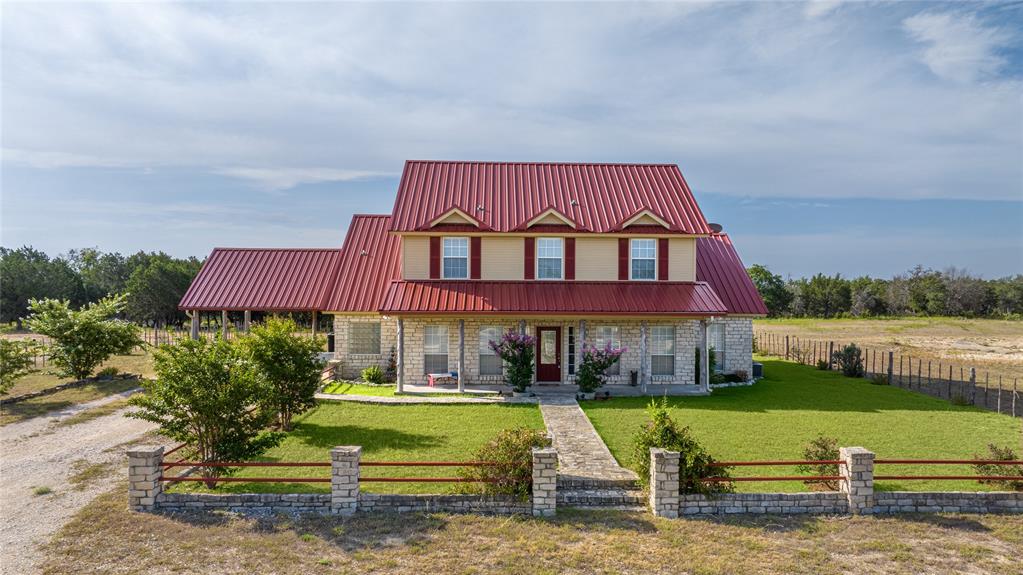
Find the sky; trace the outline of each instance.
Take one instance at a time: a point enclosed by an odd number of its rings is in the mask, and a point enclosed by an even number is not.
[[[937,269],[956,266],[988,278],[1023,273],[1023,3],[856,2],[770,3],[370,3],[4,4],[0,8],[0,145],[0,243],[8,248],[28,244],[52,254],[91,245],[107,251],[161,250],[176,256],[204,256],[215,246],[339,246],[353,213],[389,213],[405,159],[634,162],[678,163],[706,216],[730,232],[746,265],[760,263],[785,276],[827,274],[890,276],[919,264]]]

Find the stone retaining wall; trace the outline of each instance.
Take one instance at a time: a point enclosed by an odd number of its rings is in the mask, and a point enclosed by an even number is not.
[[[1023,492],[874,492],[874,513],[924,512],[975,513],[1023,513]]]
[[[451,495],[393,494],[377,494],[363,493],[359,495],[358,512],[394,512],[398,513],[411,512],[477,513],[482,514],[532,514],[532,502],[509,496]]]
[[[712,514],[843,514],[848,512],[848,501],[845,494],[838,492],[816,492],[812,493],[771,493],[723,494],[713,497],[689,494],[680,496],[679,511],[680,515]]]
[[[167,511],[223,510],[237,512],[244,512],[256,510],[271,512],[294,513],[330,513],[331,494],[215,494],[193,493],[163,493],[157,498],[156,508]]]

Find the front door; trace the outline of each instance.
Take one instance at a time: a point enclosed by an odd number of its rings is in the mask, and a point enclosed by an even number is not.
[[[537,368],[537,383],[548,383],[561,382],[561,327],[537,327],[536,346]]]

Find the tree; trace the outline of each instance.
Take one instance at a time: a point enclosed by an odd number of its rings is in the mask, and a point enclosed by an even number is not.
[[[126,285],[129,295],[126,311],[129,318],[138,322],[148,322],[156,325],[181,324],[187,316],[178,309],[178,305],[201,266],[200,262],[194,258],[186,260],[178,260],[160,252],[149,257],[147,262],[136,267],[128,279]],[[139,261],[142,256],[137,254],[128,260]]]
[[[35,349],[35,342],[28,340],[5,339],[0,339],[0,395],[6,394],[17,380],[27,375],[33,371],[33,357]]]
[[[28,310],[29,300],[46,298],[65,299],[76,305],[81,305],[85,300],[80,278],[67,260],[60,258],[51,259],[45,254],[27,245],[15,250],[0,247],[0,275],[3,279],[3,288],[0,292],[0,321],[7,322],[16,321],[18,329],[22,329],[22,319]]]
[[[96,248],[86,248],[79,250],[71,250],[66,257],[75,271],[79,274],[82,283],[86,301],[95,301],[103,297],[124,292],[133,268],[124,256],[119,253],[104,253]]]
[[[619,361],[622,354],[626,352],[626,348],[614,349],[610,340],[603,349],[584,343],[582,347],[582,360],[577,370],[576,381],[581,393],[592,393],[604,385],[606,377],[605,372]]]
[[[908,278],[909,304],[912,312],[923,315],[944,315],[946,311],[946,290],[944,281],[940,273],[917,265],[910,273]]]
[[[832,277],[821,274],[816,274],[808,280],[804,279],[796,280],[790,283],[795,294],[792,306],[793,312],[797,315],[830,318],[850,310],[851,303],[849,282],[837,274]]]
[[[46,299],[30,301],[31,314],[28,318],[29,328],[52,339],[49,348],[50,361],[57,367],[60,375],[82,379],[89,377],[96,367],[112,355],[129,353],[138,345],[142,343],[139,337],[140,328],[134,324],[113,318],[125,306],[125,295],[105,298],[95,303],[90,303],[78,310],[73,310],[67,300]]]
[[[1006,316],[1023,314],[1023,275],[1017,275],[1014,277],[1005,277],[991,282],[995,300],[994,308],[992,311],[1002,316]]]
[[[970,317],[978,317],[989,315],[991,310],[995,307],[996,298],[993,288],[982,279],[971,276],[966,270],[951,267],[942,274],[945,286],[946,299],[945,304],[945,312],[950,315]]]
[[[284,434],[264,430],[272,418],[263,410],[251,408],[259,402],[263,390],[256,370],[237,344],[217,338],[213,340],[183,340],[176,344],[160,346],[154,353],[154,367],[157,377],[143,383],[147,393],[133,396],[129,403],[138,409],[127,416],[157,424],[162,435],[191,446],[200,462],[230,462],[250,459],[279,444]],[[209,487],[215,487],[217,478],[232,473],[234,468],[205,466],[201,469]]]
[[[864,276],[850,282],[850,311],[854,316],[861,317],[878,316],[887,314],[887,307],[885,301],[888,285],[884,280],[870,278]]]
[[[765,266],[756,264],[747,269],[748,274],[759,292],[768,310],[770,316],[775,317],[787,314],[792,300],[792,293],[787,289],[784,281],[780,275],[774,274]]]
[[[280,428],[286,431],[291,429],[293,416],[302,413],[315,405],[315,393],[320,384],[323,362],[317,357],[323,346],[323,339],[295,335],[299,328],[293,320],[284,318],[270,318],[265,323],[252,326],[251,334],[241,339],[240,344],[247,359],[253,363],[262,387],[259,402],[263,409],[275,417]]]

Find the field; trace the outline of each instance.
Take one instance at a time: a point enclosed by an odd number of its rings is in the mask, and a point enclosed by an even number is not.
[[[892,517],[738,517],[665,520],[644,513],[560,511],[554,519],[437,514],[365,515],[347,519],[332,517],[291,518],[280,516],[255,519],[216,514],[151,515],[127,511],[123,483],[82,510],[47,546],[43,573],[49,575],[91,573],[190,573],[198,569],[209,575],[261,573],[340,573],[581,574],[585,573],[814,574],[846,573],[901,574],[930,573],[1018,574],[1023,548],[1023,516],[971,515],[911,515]]]
[[[282,444],[259,459],[266,461],[330,461],[330,448],[341,445],[361,445],[363,458],[368,461],[468,461],[475,450],[504,429],[523,426],[542,430],[543,421],[536,405],[421,404],[413,405],[388,405],[347,402],[323,403],[297,419],[295,427]],[[225,483],[215,492],[329,492],[329,484],[311,483],[238,483]],[[380,477],[421,477],[455,476],[455,468],[380,467],[367,469],[364,473]],[[329,476],[329,468],[256,467],[242,469],[236,477],[280,476],[301,477]],[[409,483],[367,483],[360,487],[367,491],[391,493],[435,493],[453,484]],[[198,482],[173,488],[200,490]]]
[[[794,336],[803,339],[833,341],[837,344],[851,342],[883,352],[890,351],[912,357],[915,363],[917,359],[941,363],[946,366],[951,362],[956,366],[955,376],[958,377],[958,367],[976,367],[978,374],[978,382],[983,384],[985,372],[990,374],[990,385],[995,385],[1000,374],[1008,388],[1013,378],[1018,378],[1023,386],[1023,321],[979,319],[938,318],[869,319],[783,319],[754,320],[754,332]]]
[[[711,396],[668,398],[675,419],[688,427],[718,460],[800,460],[805,443],[820,434],[836,438],[841,446],[863,446],[875,452],[879,458],[928,459],[961,459],[984,453],[989,442],[1019,450],[1023,444],[1020,420],[966,406],[955,406],[945,401],[898,388],[873,385],[866,381],[779,360],[765,360],[765,378],[753,386],[718,389]],[[631,462],[632,436],[648,419],[645,408],[649,398],[622,398],[580,404],[618,461],[627,467]],[[987,489],[973,481],[878,481],[878,490],[950,490],[975,491]],[[885,474],[972,474],[970,466],[938,466],[916,467],[888,465],[883,468]],[[738,491],[797,491],[807,489],[801,482],[739,482]],[[735,475],[795,475],[792,467],[737,468]]]

